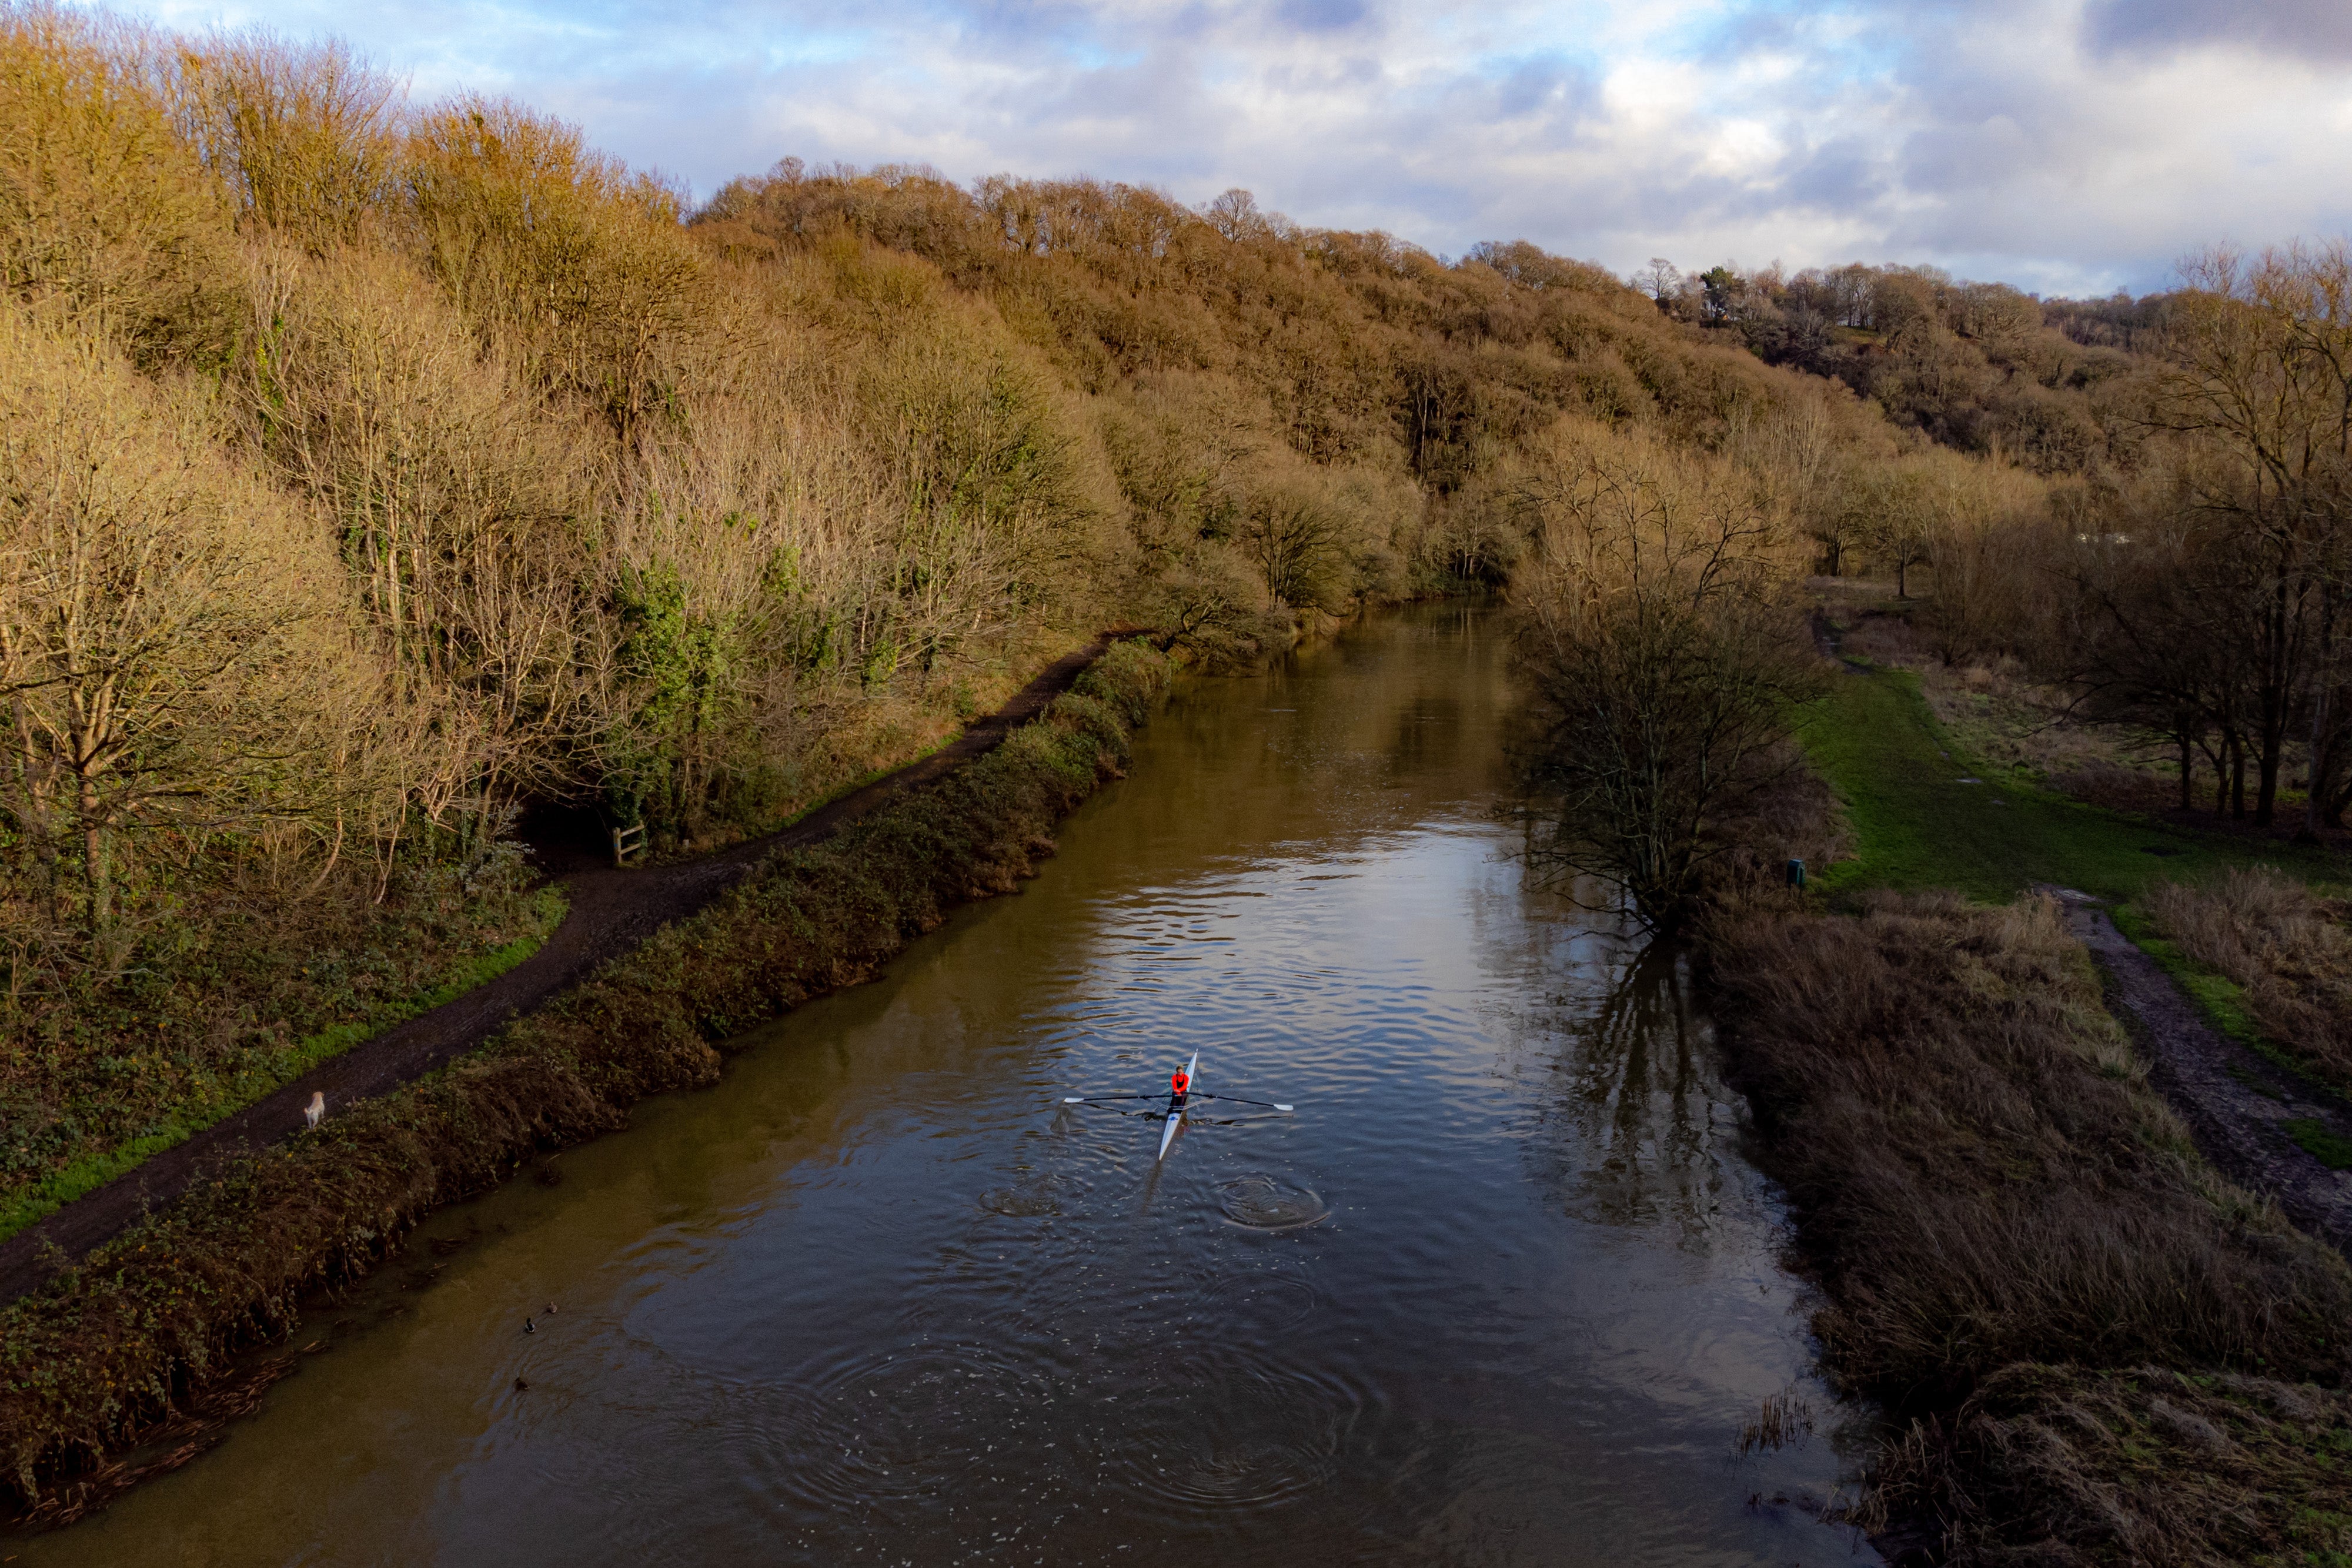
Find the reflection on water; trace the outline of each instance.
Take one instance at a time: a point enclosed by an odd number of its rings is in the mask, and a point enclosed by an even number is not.
[[[1738,1165],[1738,1154],[1722,1136],[1741,1113],[1717,1073],[1710,1032],[1694,1010],[1685,960],[1667,949],[1629,950],[1603,967],[1602,981],[1589,997],[1561,996],[1538,1020],[1558,1089],[1538,1102],[1548,1135],[1538,1143],[1538,1168],[1569,1210],[1591,1223],[1673,1228],[1683,1240],[1703,1240],[1721,1197],[1727,1160]]]
[[[217,1451],[71,1531],[9,1545],[26,1563],[1778,1563],[1850,1560],[1855,1543],[1809,1513],[1839,1482],[1833,1444],[1735,1460],[1738,1427],[1807,1365],[1797,1294],[1774,1264],[1776,1210],[1738,1153],[1737,1113],[1678,964],[1591,931],[1572,905],[1525,888],[1492,808],[1505,685],[1486,622],[1459,610],[1385,619],[1265,678],[1192,683],[1147,733],[1131,775],[1065,828],[1062,854],[1024,894],[961,915],[872,986],[803,1009],[733,1061],[720,1088],[646,1107],[633,1131],[564,1155],[562,1186],[520,1185],[436,1221],[434,1235],[466,1241],[425,1290],[394,1270],[320,1321],[331,1343]],[[1204,1091],[1296,1103],[1295,1116],[1201,1116],[1158,1163],[1159,1124],[1060,1099],[1152,1088],[1198,1049]]]

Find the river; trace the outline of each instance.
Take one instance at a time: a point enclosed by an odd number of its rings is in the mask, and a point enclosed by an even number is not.
[[[1455,605],[1381,618],[1261,677],[1189,680],[1140,737],[1131,774],[1080,810],[1025,894],[967,909],[869,985],[802,1009],[732,1058],[720,1086],[642,1106],[631,1127],[432,1220],[398,1261],[340,1303],[320,1305],[294,1343],[320,1347],[215,1449],[67,1531],[0,1544],[22,1564],[1238,1563],[1821,1563],[1877,1561],[1866,1544],[1815,1515],[1850,1479],[1832,1400],[1811,1375],[1802,1293],[1778,1264],[1783,1213],[1742,1154],[1742,1118],[1682,966],[1602,929],[1568,900],[1528,887],[1498,818],[1506,653],[1489,615]],[[1066,1095],[1151,1090],[1197,1048],[1202,1090],[1296,1104],[1295,1115],[1190,1124],[1157,1165],[1158,1123],[1059,1103]],[[1736,1438],[1769,1396],[1808,1400],[1821,1430],[1801,1444],[1741,1458]]]

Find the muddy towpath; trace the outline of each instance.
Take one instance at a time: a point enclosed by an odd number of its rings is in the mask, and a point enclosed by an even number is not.
[[[305,1109],[314,1094],[323,1095],[327,1113],[424,1077],[482,1044],[515,1018],[530,1013],[662,928],[698,912],[773,852],[814,845],[909,790],[920,789],[993,748],[1068,688],[1109,646],[1105,637],[1055,662],[996,712],[974,723],[953,743],[827,804],[784,829],[698,858],[624,871],[588,855],[558,853],[547,869],[570,898],[566,917],[532,956],[498,978],[363,1042],[0,1243],[0,1304],[21,1297],[229,1161],[305,1130]]]

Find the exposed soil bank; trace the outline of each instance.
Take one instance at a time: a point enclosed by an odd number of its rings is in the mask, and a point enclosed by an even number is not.
[[[315,1082],[307,1079],[250,1112],[242,1141],[217,1140],[204,1159],[184,1145],[181,1199],[98,1246],[0,1313],[0,1482],[45,1518],[68,1519],[121,1484],[101,1460],[205,1388],[235,1347],[290,1333],[302,1291],[364,1272],[425,1212],[494,1183],[531,1155],[621,1125],[627,1106],[651,1092],[714,1082],[721,1061],[715,1045],[814,995],[862,979],[961,901],[1012,890],[1052,844],[1045,831],[1120,767],[1131,727],[1166,682],[1168,662],[1138,643],[1118,643],[1087,669],[1081,654],[1058,665],[1006,713],[942,753],[769,840],[664,872],[624,873],[573,903],[580,933],[488,989],[364,1047],[367,1071],[341,1060],[343,1094],[368,1094],[315,1132],[282,1137]],[[529,998],[541,1000],[666,918],[677,922],[467,1055]]]

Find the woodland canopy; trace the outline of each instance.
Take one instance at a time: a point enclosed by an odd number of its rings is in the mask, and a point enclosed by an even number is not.
[[[1559,713],[1555,764],[1623,740],[1618,781],[1537,769],[1559,863],[1630,886],[1658,923],[1736,840],[1737,800],[1796,722],[1810,653],[1798,595],[1808,572],[1884,571],[1949,659],[2027,658],[2097,716],[2210,763],[2266,819],[2304,765],[2315,822],[2352,801],[2341,591],[2347,393],[2342,250],[2214,261],[2161,299],[2053,303],[1913,267],[1614,276],[1515,241],[1447,261],[1384,235],[1303,228],[1234,190],[1199,209],[1131,185],[780,164],[699,206],[521,104],[474,96],[422,105],[346,50],[249,33],[177,36],[38,3],[0,7],[0,664],[11,746],[0,785],[6,1168],[25,1178],[127,1134],[176,1096],[217,1094],[524,927],[519,814],[555,807],[646,828],[657,852],[699,848],[772,826],[861,774],[923,749],[1104,627],[1153,629],[1195,662],[1246,664],[1370,603],[1486,589],[1519,602],[1537,685],[1619,706]],[[1696,694],[1747,691],[1728,796],[1657,766]],[[1637,642],[1700,650],[1663,686]],[[1688,582],[1688,551],[1731,547],[1738,569]],[[94,1117],[126,1076],[157,1093]]]

